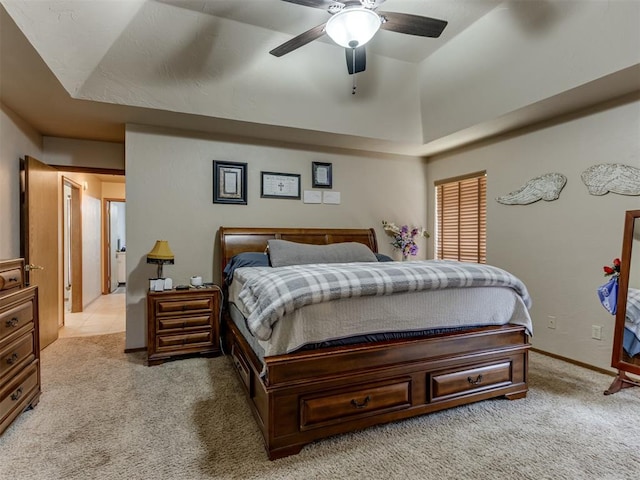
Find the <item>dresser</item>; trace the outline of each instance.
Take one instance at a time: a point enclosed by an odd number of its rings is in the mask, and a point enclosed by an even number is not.
[[[205,288],[192,288],[185,290],[149,291],[147,295],[147,343],[148,365],[155,365],[168,360],[194,354],[209,355],[216,355],[221,352],[219,338],[219,323],[221,292],[219,287],[212,286]]]
[[[33,407],[38,403],[41,391],[40,374],[40,359],[38,320],[38,298],[36,286],[24,287],[24,261],[20,259],[0,261],[0,435],[25,410]]]

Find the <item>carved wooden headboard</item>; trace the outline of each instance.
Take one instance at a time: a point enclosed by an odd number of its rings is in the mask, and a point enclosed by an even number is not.
[[[225,277],[222,271],[231,258],[238,253],[247,252],[263,252],[266,248],[268,239],[279,239],[302,243],[322,245],[344,242],[357,242],[367,245],[373,252],[377,252],[377,242],[374,229],[333,229],[311,228],[253,228],[231,227],[219,227],[221,253],[220,262],[221,279]]]

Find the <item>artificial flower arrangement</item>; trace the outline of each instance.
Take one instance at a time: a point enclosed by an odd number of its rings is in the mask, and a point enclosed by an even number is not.
[[[406,260],[410,255],[415,256],[418,251],[418,246],[416,243],[416,237],[422,236],[429,238],[430,236],[423,227],[410,227],[407,225],[398,226],[383,220],[382,223],[385,232],[393,238],[391,245],[396,249],[401,251],[403,260]]]
[[[613,276],[618,277],[620,273],[620,266],[621,262],[619,258],[615,258],[613,262],[612,266],[604,266],[603,268],[605,277],[606,276]]]

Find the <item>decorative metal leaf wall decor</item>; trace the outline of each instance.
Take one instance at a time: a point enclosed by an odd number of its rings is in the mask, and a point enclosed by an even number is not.
[[[549,173],[530,180],[520,189],[503,196],[496,198],[497,202],[507,205],[524,205],[533,203],[540,200],[551,201],[558,199],[561,191],[567,182],[566,176],[559,173]]]
[[[630,166],[621,164],[599,164],[590,167],[581,173],[581,177],[590,194],[599,196],[604,195],[610,192],[625,195],[640,195],[640,168]]]

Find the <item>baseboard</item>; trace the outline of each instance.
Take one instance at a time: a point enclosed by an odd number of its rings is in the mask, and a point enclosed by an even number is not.
[[[145,347],[139,347],[135,348],[125,348],[124,353],[133,353],[142,351],[146,351],[148,349]]]
[[[574,360],[563,356],[548,352],[532,347],[531,350],[532,351],[572,364],[594,371],[608,375],[613,377],[617,375],[617,372],[605,369]]]

